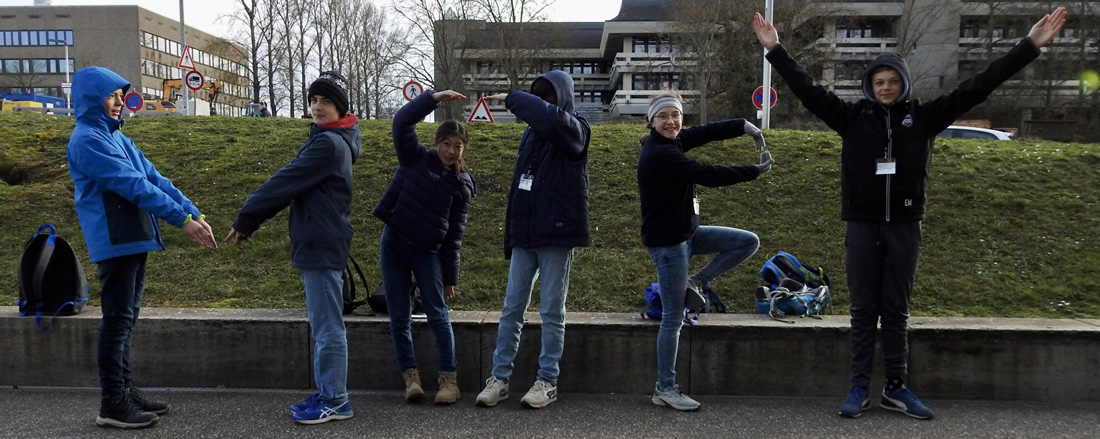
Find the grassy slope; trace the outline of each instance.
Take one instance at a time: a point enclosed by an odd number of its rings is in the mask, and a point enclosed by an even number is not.
[[[916,316],[1100,317],[1100,249],[1100,145],[1065,144],[1037,141],[937,141],[931,174],[930,211],[924,226],[925,239],[912,310]],[[758,181],[721,188],[699,188],[705,223],[754,230],[762,239],[761,251],[713,285],[735,312],[751,312],[751,291],[759,283],[758,268],[769,255],[783,249],[832,272],[837,310],[846,312],[848,302],[843,271],[843,223],[839,219],[839,139],[833,133],[778,130],[767,133],[778,164]],[[205,212],[219,239],[226,234],[237,210],[252,190],[289,161],[305,138],[308,122],[301,120],[209,117],[128,119],[125,130],[164,173]],[[638,237],[640,222],[635,177],[637,141],[645,129],[637,125],[595,126],[590,156],[592,246],[578,251],[574,265],[569,302],[571,311],[639,311],[644,287],[655,280],[655,271]],[[154,306],[193,307],[304,307],[300,280],[289,264],[285,211],[270,221],[241,249],[202,250],[171,226],[164,226],[166,251],[151,254],[145,303]],[[41,223],[54,223],[84,259],[94,303],[98,303],[98,289],[74,212],[64,152],[72,119],[34,114],[0,113],[0,175],[26,175],[31,184],[10,185],[0,182],[0,303],[11,304],[17,296],[16,264],[24,242]],[[522,125],[470,125],[471,147],[466,153],[480,191],[471,210],[463,254],[462,281],[452,308],[468,310],[499,309],[508,268],[500,250],[507,190]],[[364,154],[355,166],[354,251],[372,284],[380,282],[377,254],[381,223],[370,214],[396,167],[387,121],[363,121]],[[692,156],[711,163],[746,164],[755,160],[749,139],[741,138],[700,149]],[[430,140],[435,124],[421,124],[421,138]]]

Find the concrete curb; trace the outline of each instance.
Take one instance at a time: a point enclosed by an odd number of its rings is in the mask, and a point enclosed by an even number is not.
[[[910,323],[910,385],[924,398],[1100,401],[1095,373],[1100,369],[1100,320],[937,318],[911,318]],[[144,308],[134,336],[132,367],[139,385],[150,387],[312,388],[312,351],[305,310]],[[677,367],[680,385],[690,394],[781,396],[843,396],[847,389],[848,316],[827,316],[822,319],[798,319],[795,324],[777,322],[762,315],[704,315],[697,326],[683,328]],[[561,392],[642,394],[653,391],[658,324],[634,314],[569,313],[559,386]],[[77,316],[58,318],[49,331],[37,331],[32,317],[19,317],[15,307],[0,307],[0,352],[0,386],[97,386],[96,342],[100,313],[97,307]],[[351,316],[346,319],[349,344],[349,388],[399,390],[403,384],[394,357],[386,316]],[[458,311],[451,314],[459,363],[459,385],[465,393],[476,393],[491,370],[499,312]],[[521,392],[533,383],[541,344],[538,313],[528,313],[512,380],[512,391]],[[438,366],[434,335],[425,321],[414,322],[414,342],[426,390],[434,390]],[[881,364],[876,364],[875,387],[881,384]]]

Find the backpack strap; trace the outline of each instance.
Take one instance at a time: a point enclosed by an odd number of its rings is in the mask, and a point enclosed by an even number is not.
[[[63,304],[54,312],[53,316],[48,316],[48,322],[44,328],[42,325],[42,318],[44,307],[44,298],[42,284],[45,277],[45,273],[54,253],[57,236],[54,226],[46,224],[40,227],[36,235],[40,234],[47,229],[49,230],[49,235],[36,264],[32,282],[32,289],[31,294],[34,300],[36,317],[36,327],[43,331],[47,330],[52,326],[57,315],[67,306],[75,306],[74,301],[69,301]]]
[[[353,311],[355,309],[367,303],[366,297],[360,301],[356,301],[353,299],[357,297],[356,290],[355,281],[351,274],[350,267],[346,267],[348,274],[348,278],[351,284],[351,292],[353,300],[349,305]],[[364,275],[359,265],[350,254],[348,260],[358,276],[359,279],[362,283],[364,288],[368,288],[368,285]],[[366,296],[369,296],[370,292],[366,292]]]

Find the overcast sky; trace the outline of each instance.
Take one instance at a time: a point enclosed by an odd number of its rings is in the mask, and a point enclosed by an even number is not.
[[[233,12],[239,4],[239,0],[184,0],[184,17],[186,24],[217,36],[228,37],[225,20],[217,20],[221,16]],[[606,21],[617,15],[622,1],[616,0],[557,0],[550,13],[552,21]],[[179,0],[52,0],[52,5],[137,5],[172,19],[179,19]],[[0,0],[1,6],[29,6],[34,4],[34,0]],[[392,0],[369,0],[374,3],[386,7],[392,7]]]

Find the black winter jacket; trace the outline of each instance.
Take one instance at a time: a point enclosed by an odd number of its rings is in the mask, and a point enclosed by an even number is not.
[[[685,152],[710,142],[733,138],[744,134],[744,119],[730,119],[706,124],[681,130],[676,139],[668,139],[653,130],[643,144],[639,159],[637,174],[642,216],[642,227],[641,232],[643,244],[648,247],[661,247],[679,244],[692,236],[700,224],[700,219],[694,208],[695,184],[711,187],[720,187],[753,180],[759,176],[759,170],[754,166],[724,166],[701,163],[687,156]]]
[[[399,110],[393,119],[392,134],[399,165],[389,186],[372,213],[380,219],[409,245],[431,253],[438,253],[441,257],[444,285],[458,285],[461,250],[471,198],[476,194],[475,183],[467,172],[456,173],[440,161],[436,149],[420,145],[415,129],[417,122],[435,110],[437,103],[432,97],[434,91],[427,90]]]
[[[538,80],[547,80],[553,85],[557,96],[557,105],[552,105],[538,97],[523,91],[509,92],[504,104],[510,111],[529,125],[522,136],[509,193],[504,240],[504,256],[510,259],[512,247],[533,248],[552,246],[559,247],[589,246],[588,189],[588,174],[587,161],[591,130],[586,120],[575,113],[573,105],[573,82],[569,75],[559,70],[554,70],[541,76]],[[519,189],[519,182],[524,175],[533,176],[531,190]]]
[[[905,100],[910,89],[908,73],[903,61],[895,55],[884,55],[871,64],[864,75],[864,90],[867,97],[856,102],[846,102],[819,85],[805,69],[793,60],[782,45],[777,45],[766,56],[804,106],[842,137],[842,219],[864,221],[918,221],[924,219],[928,174],[934,137],[967,111],[985,100],[997,87],[1040,55],[1040,50],[1026,37],[1004,56],[994,61],[983,71],[962,83],[952,92],[924,103],[917,100]],[[887,64],[902,73],[905,89],[897,104],[887,107],[877,102],[868,92],[871,69]],[[886,158],[896,160],[896,175],[876,175],[877,161]]]
[[[234,229],[246,236],[251,236],[261,224],[289,205],[289,231],[291,242],[291,261],[293,266],[300,269],[322,269],[343,270],[347,263],[353,231],[350,220],[350,212],[353,195],[352,165],[361,153],[361,137],[356,117],[349,114],[340,120],[324,126],[311,125],[309,139],[299,150],[294,160],[272,176],[246,200],[233,224]]]

